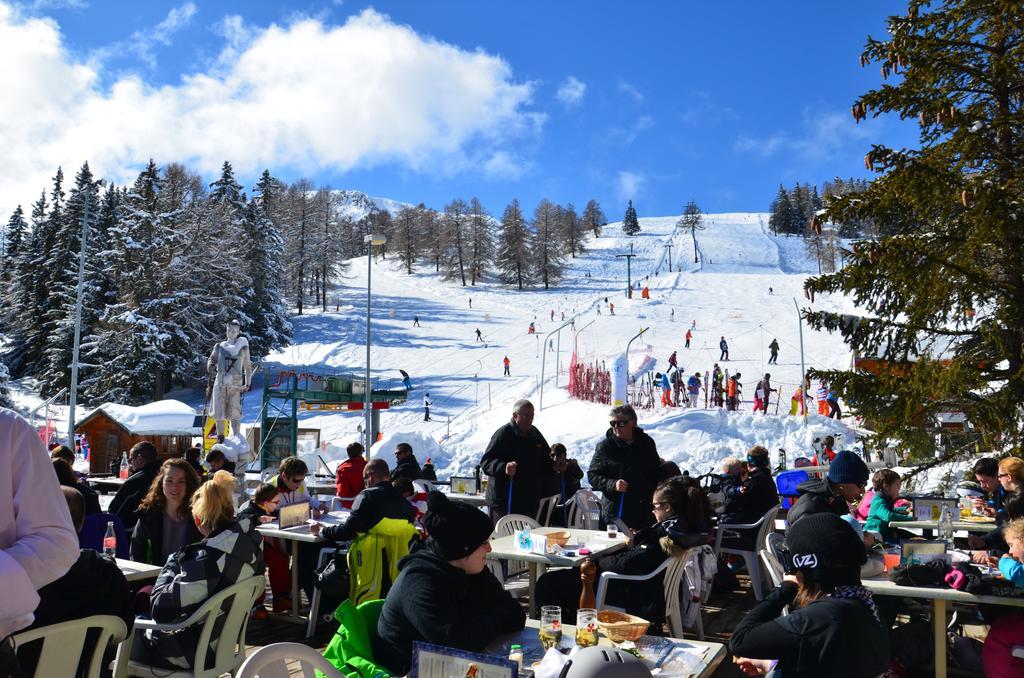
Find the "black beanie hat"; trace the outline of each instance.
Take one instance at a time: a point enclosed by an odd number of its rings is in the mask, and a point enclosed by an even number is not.
[[[829,466],[827,477],[829,481],[836,484],[843,483],[866,484],[869,476],[869,470],[864,461],[855,453],[849,450],[843,450],[836,455]]]
[[[466,503],[450,501],[446,495],[436,490],[429,493],[428,510],[423,520],[424,527],[432,540],[437,544],[445,560],[457,560],[470,554],[491,537],[493,528],[490,518],[476,507]]]
[[[849,524],[836,514],[827,512],[806,515],[796,522],[786,533],[785,540],[795,568],[831,568],[858,567],[866,563],[866,550],[863,542]]]

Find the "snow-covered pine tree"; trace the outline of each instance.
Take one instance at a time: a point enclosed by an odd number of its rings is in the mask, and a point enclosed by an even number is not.
[[[533,281],[530,256],[532,236],[523,215],[518,199],[513,199],[505,209],[503,213],[497,241],[496,264],[501,282],[506,285],[516,285],[520,291]]]
[[[302,178],[290,186],[286,194],[286,207],[283,212],[284,220],[283,233],[285,237],[287,269],[289,285],[294,295],[298,314],[302,316],[309,277],[315,266],[315,250],[313,246],[316,224],[317,198],[308,179]]]
[[[421,204],[417,209],[419,222],[418,231],[420,233],[431,261],[435,267],[435,273],[440,273],[442,261],[448,247],[447,232],[442,226],[441,216],[434,210],[425,207]]]
[[[410,206],[405,206],[397,214],[394,219],[394,226],[392,248],[410,276],[413,271],[413,266],[418,256],[419,248],[419,239],[417,233],[417,208]]]
[[[9,393],[8,383],[10,378],[10,374],[6,365],[2,362],[0,362],[0,407],[4,407],[10,409],[14,406]]]
[[[564,267],[557,224],[557,211],[555,206],[545,197],[540,202],[535,210],[533,223],[534,229],[534,235],[531,254],[536,278],[548,289],[559,281],[562,275]]]
[[[470,241],[470,248],[469,264],[471,285],[475,286],[477,280],[483,278],[493,259],[495,249],[490,216],[477,197],[472,197],[468,209],[468,233]]]
[[[287,307],[284,302],[284,271],[283,260],[284,240],[272,217],[283,197],[284,186],[265,170],[255,188],[253,200],[249,202],[245,225],[246,251],[245,255],[252,281],[252,293],[244,314],[253,319],[247,331],[252,358],[256,362],[272,350],[288,344],[292,335],[292,328],[287,316]],[[333,232],[325,233],[324,258],[323,269],[329,273],[332,259],[330,252]]]
[[[785,188],[780,184],[776,197],[773,201],[770,208],[769,227],[775,235],[782,233],[787,235],[792,233],[790,221],[791,215],[791,209],[789,195]]]
[[[466,286],[466,270],[468,262],[469,247],[468,226],[466,215],[469,209],[463,200],[456,198],[446,205],[442,217],[442,227],[448,246],[443,259],[442,276],[444,280],[460,279],[462,286]]]
[[[593,233],[595,237],[600,237],[602,229],[608,222],[598,202],[594,199],[590,199],[585,207],[582,217],[583,227]]]
[[[19,204],[9,219],[4,230],[2,243],[0,243],[0,278],[6,286],[9,285],[13,273],[14,265],[19,255],[22,245],[28,231],[28,224],[24,216],[23,208]]]
[[[586,250],[585,245],[588,233],[583,221],[578,215],[573,204],[569,203],[564,208],[560,208],[558,226],[564,249],[573,259],[578,254],[583,254]]]
[[[636,211],[632,204],[632,200],[629,199],[627,209],[624,215],[622,228],[625,235],[634,235],[640,232],[640,225],[639,225]]]

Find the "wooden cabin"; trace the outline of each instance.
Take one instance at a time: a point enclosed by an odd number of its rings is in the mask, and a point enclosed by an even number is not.
[[[90,473],[109,473],[111,461],[117,460],[135,444],[142,441],[149,441],[156,446],[160,459],[183,456],[186,449],[192,445],[193,438],[201,435],[201,429],[194,426],[196,412],[188,405],[175,400],[164,400],[137,407],[128,406],[115,403],[106,403],[89,412],[75,422],[75,433],[85,435],[90,445]]]

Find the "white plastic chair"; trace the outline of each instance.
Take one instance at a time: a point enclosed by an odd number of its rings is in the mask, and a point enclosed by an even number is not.
[[[763,598],[760,562],[756,550],[744,550],[722,547],[722,538],[727,531],[736,534],[735,530],[757,530],[755,541],[755,548],[766,543],[767,534],[774,529],[775,517],[780,509],[780,505],[775,505],[764,514],[757,522],[749,524],[720,524],[716,532],[714,551],[717,556],[724,554],[738,555],[743,557],[751,582],[755,597],[758,601]]]
[[[314,635],[316,627],[319,621],[320,611],[319,612],[322,595],[321,590],[314,586],[313,597],[310,603],[309,619],[307,623],[306,638],[310,638]],[[326,547],[321,549],[316,570],[319,571],[327,562],[328,557],[333,557],[336,553],[347,554],[349,549],[347,547]]]
[[[520,580],[520,575],[528,574],[528,565],[525,561],[513,560],[498,562],[492,562],[492,571],[507,591],[519,593],[526,591],[529,583]],[[499,537],[512,535],[523,530],[532,530],[540,527],[537,521],[528,516],[517,514],[508,514],[500,518],[495,525],[494,536]]]
[[[15,649],[41,639],[42,645],[35,676],[75,676],[80,660],[88,651],[87,678],[99,678],[104,654],[109,643],[120,644],[128,637],[128,631],[123,620],[113,615],[95,615],[28,630],[12,636]],[[95,642],[86,648],[86,634],[95,628],[99,633]],[[124,674],[115,672],[115,678]]]
[[[346,497],[332,496],[329,501],[328,510],[331,512],[342,510],[348,510],[343,504],[342,502],[354,502],[356,497]]]
[[[557,494],[552,496],[541,498],[535,519],[541,526],[550,526],[552,516],[556,507],[560,506],[559,501],[562,497]]]
[[[329,662],[314,648],[296,642],[281,642],[268,645],[260,648],[244,661],[235,678],[288,678],[298,676],[305,678],[315,678],[317,671],[329,678],[345,678],[343,674]],[[288,667],[289,662],[298,662],[298,673]]]
[[[417,492],[424,492],[428,493],[438,488],[433,482],[426,480],[419,479],[412,481],[414,488]]]
[[[244,662],[246,650],[245,636],[251,608],[258,597],[264,590],[266,583],[266,576],[258,575],[241,581],[209,598],[200,608],[184,621],[170,624],[161,624],[149,619],[137,618],[134,626],[136,631],[153,630],[168,632],[177,631],[194,626],[201,626],[201,631],[192,661],[193,669],[176,671],[162,667],[152,666],[128,659],[128,675],[157,678],[214,678],[226,673],[233,673]],[[210,646],[215,623],[221,616],[224,620],[217,639],[218,643],[212,668],[206,668],[207,652]],[[222,613],[220,608],[228,603],[228,610]]]
[[[682,638],[684,633],[682,617],[682,601],[681,597],[688,554],[668,558],[651,573],[643,575],[627,575],[610,572],[602,572],[598,584],[595,607],[599,610],[603,609],[624,610],[604,603],[610,581],[646,581],[654,578],[660,573],[664,572],[663,587],[665,602],[665,614],[669,627],[669,637]],[[701,610],[698,610],[695,623],[695,630],[699,640],[703,640],[704,635]],[[703,601],[696,601],[699,606],[703,609]]]
[[[600,529],[600,518],[601,512],[600,501],[595,493],[590,490],[580,489],[576,493],[570,502],[569,522],[571,527],[580,529],[595,530]]]

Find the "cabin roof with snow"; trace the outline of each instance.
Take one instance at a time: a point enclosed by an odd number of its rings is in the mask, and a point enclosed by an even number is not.
[[[167,399],[136,407],[110,402],[103,404],[76,421],[75,426],[79,427],[102,413],[132,435],[146,436],[192,436],[201,435],[201,428],[193,426],[196,413],[191,407],[177,400]]]

